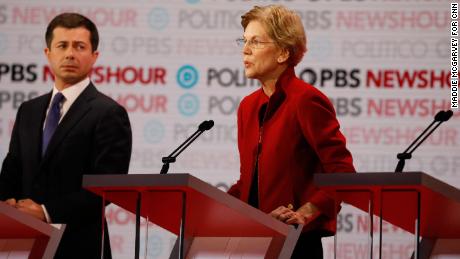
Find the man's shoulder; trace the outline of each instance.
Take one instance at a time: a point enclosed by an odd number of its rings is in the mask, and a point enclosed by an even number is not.
[[[99,115],[97,116],[104,116],[108,114],[114,114],[112,113],[121,114],[127,114],[127,113],[126,109],[112,98],[109,96],[100,91],[93,85],[94,89],[94,93],[91,93],[92,97],[88,103],[92,108],[91,107],[91,112],[97,114]]]
[[[88,87],[89,89],[87,89],[93,93],[89,93],[94,97],[94,101],[93,103],[98,106],[104,107],[108,107],[121,106],[121,105],[117,103],[114,99],[102,92],[93,84],[91,83]]]
[[[24,108],[34,109],[38,107],[38,106],[45,105],[49,102],[50,96],[50,92],[46,93],[28,100],[27,100],[22,103],[21,102],[20,109],[22,106],[24,110]]]
[[[98,91],[97,92],[95,100],[102,105],[109,106],[120,106],[114,99],[107,95],[102,92]]]

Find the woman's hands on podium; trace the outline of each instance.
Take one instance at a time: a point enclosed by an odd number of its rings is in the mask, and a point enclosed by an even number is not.
[[[312,221],[320,215],[320,210],[313,204],[308,202],[295,211],[292,205],[290,203],[287,207],[281,206],[272,211],[270,214],[272,217],[288,224],[294,225],[295,224],[300,224],[305,225]]]

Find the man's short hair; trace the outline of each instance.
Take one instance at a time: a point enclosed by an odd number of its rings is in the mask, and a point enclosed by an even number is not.
[[[72,29],[82,27],[86,29],[90,32],[90,40],[93,53],[95,50],[96,52],[99,42],[99,37],[97,28],[95,24],[91,20],[84,16],[80,14],[76,13],[63,13],[56,16],[48,25],[45,36],[46,43],[48,48],[50,48],[53,37],[53,33],[54,29],[58,27],[62,27],[68,29]]]

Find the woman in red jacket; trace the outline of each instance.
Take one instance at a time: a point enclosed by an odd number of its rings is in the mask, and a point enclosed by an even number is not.
[[[243,38],[237,40],[242,49],[246,77],[258,79],[262,87],[243,99],[238,110],[238,145],[241,165],[240,178],[229,190],[230,194],[288,224],[305,224],[304,228],[294,251],[293,258],[322,258],[321,237],[334,234],[336,228],[334,199],[327,193],[320,190],[313,184],[313,174],[321,173],[355,172],[351,154],[348,150],[332,105],[327,97],[317,89],[297,78],[293,69],[302,59],[306,50],[306,35],[300,18],[295,12],[277,4],[263,7],[257,6],[242,16]]]

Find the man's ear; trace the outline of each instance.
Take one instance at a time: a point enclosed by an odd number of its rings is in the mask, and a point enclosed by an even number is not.
[[[93,53],[93,57],[97,59],[99,56],[100,52],[97,50],[96,49]]]
[[[51,50],[47,47],[45,48],[44,49],[44,53],[47,59],[49,60],[49,55]]]

